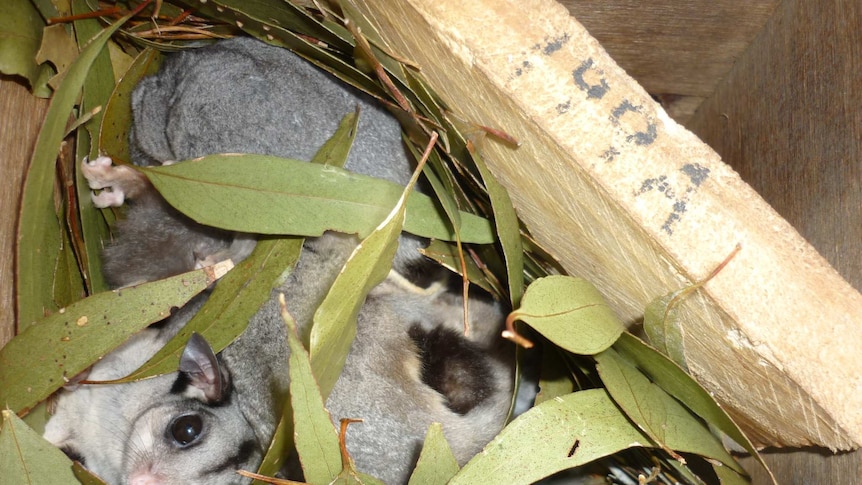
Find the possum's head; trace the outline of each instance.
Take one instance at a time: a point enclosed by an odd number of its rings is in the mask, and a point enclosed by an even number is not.
[[[262,444],[232,396],[230,377],[205,340],[195,333],[182,354],[179,372],[150,379],[125,384],[84,386],[59,398],[57,411],[46,427],[45,437],[110,484],[221,484],[244,483],[250,481],[235,472],[239,469],[254,471],[261,460],[266,444]],[[90,372],[90,380],[109,378],[101,367],[123,357],[110,354]],[[120,353],[130,351],[128,347],[119,349]]]

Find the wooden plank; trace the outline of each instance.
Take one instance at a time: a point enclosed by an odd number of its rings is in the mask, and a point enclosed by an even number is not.
[[[787,0],[779,7],[763,32],[689,124],[697,134],[719,152],[726,161],[831,262],[834,267],[858,289],[862,288],[862,147],[862,93],[859,89],[862,69],[862,8],[859,3],[838,1],[810,2]],[[862,475],[862,452],[832,455],[821,450],[792,451],[764,454],[780,483],[795,485],[818,483],[856,483]],[[751,471],[754,484],[768,484],[769,480],[751,459],[742,462]],[[831,368],[827,348],[822,360],[811,365]]]
[[[9,76],[0,76],[0,156],[0,178],[6,188],[0,192],[0,206],[3,210],[0,219],[0,282],[0,332],[0,348],[15,334],[14,295],[14,255],[16,227],[21,188],[25,171],[28,165],[34,143],[48,104],[47,100],[34,98],[26,88]]]
[[[365,0],[361,6],[377,22],[396,51],[418,62],[433,88],[463,117],[504,129],[524,143],[517,151],[489,142],[484,153],[492,170],[509,189],[518,212],[540,243],[555,255],[569,272],[587,277],[599,287],[616,311],[629,322],[637,321],[649,300],[708,274],[739,242],[743,250],[705,290],[682,305],[687,360],[693,373],[738,417],[758,443],[785,445],[817,444],[842,449],[862,443],[862,376],[858,372],[862,342],[862,298],[807,243],[705,145],[669,119],[560,5],[548,0],[458,2],[435,0],[410,0],[393,4],[384,0]],[[822,362],[825,348],[832,363],[827,372],[811,362]]]
[[[651,93],[706,97],[712,94],[718,81],[723,78],[764,25],[780,0],[655,0],[647,2],[636,0],[561,0],[570,12],[602,45],[615,61]]]

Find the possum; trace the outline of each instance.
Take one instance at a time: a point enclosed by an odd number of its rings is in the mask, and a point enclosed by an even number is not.
[[[314,312],[358,242],[354,236],[329,233],[307,241],[296,267],[251,320],[246,331],[217,355],[199,334],[188,340],[176,373],[127,384],[80,385],[76,390],[61,390],[55,412],[46,426],[45,437],[110,484],[225,484],[249,482],[235,470],[255,470],[268,447],[280,415],[277,403],[286,398],[289,385],[285,326],[275,296],[282,292],[301,332],[308,330]],[[357,318],[357,333],[342,372],[326,402],[334,423],[344,417],[364,420],[348,428],[346,445],[358,469],[393,484],[407,482],[429,424],[440,422],[458,462],[464,464],[504,426],[512,395],[511,349],[499,336],[506,309],[488,296],[472,294],[469,301],[470,337],[463,335],[463,296],[444,285],[437,269],[418,252],[422,239],[402,234],[391,274],[368,294]],[[143,79],[133,94],[133,125],[130,137],[132,162],[140,166],[160,165],[215,153],[253,153],[310,159],[347,113],[362,107],[358,132],[345,168],[405,185],[413,169],[394,118],[365,95],[348,89],[288,51],[245,37],[171,55],[156,75]],[[104,250],[103,272],[107,281],[117,288],[174,275],[227,257],[239,262],[253,250],[256,236],[219,230],[195,223],[168,205],[138,172],[101,157],[81,165],[97,206],[114,206],[129,202],[125,218],[117,226],[115,241]],[[108,380],[126,376],[149,358],[183,327],[207,299],[203,293],[163,322],[142,331],[91,367],[88,380]],[[416,274],[438,283],[422,288],[410,280]]]

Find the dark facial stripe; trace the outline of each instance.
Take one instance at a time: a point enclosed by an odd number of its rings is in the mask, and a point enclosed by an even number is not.
[[[252,440],[245,440],[238,448],[236,454],[226,459],[224,463],[214,468],[209,471],[210,474],[218,474],[230,470],[235,470],[241,468],[244,464],[248,462],[258,449],[255,442]]]

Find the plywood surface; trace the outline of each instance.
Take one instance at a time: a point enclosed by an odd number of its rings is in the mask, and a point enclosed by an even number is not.
[[[469,2],[413,0],[393,5],[382,0],[366,0],[363,5],[401,54],[418,62],[431,85],[466,118],[503,129],[524,142],[518,151],[488,143],[485,154],[492,170],[508,188],[520,215],[538,240],[560,259],[570,273],[585,276],[599,286],[618,313],[631,323],[641,316],[647,301],[708,274],[738,243],[744,249],[721,274],[683,308],[687,358],[693,373],[742,421],[758,443],[789,445],[817,444],[844,449],[862,442],[862,405],[858,391],[862,376],[849,371],[859,365],[858,347],[862,346],[862,298],[782,219],[711,150],[668,118],[560,5],[546,0]],[[809,364],[822,359],[826,348],[835,366],[825,371]],[[791,320],[806,323],[789,326]]]
[[[14,335],[15,327],[13,297],[15,238],[20,192],[24,175],[41,122],[48,105],[48,101],[34,98],[25,87],[8,77],[4,76],[0,78],[0,179],[5,187],[0,192],[0,208],[2,212],[0,219],[0,348]]]
[[[616,62],[652,94],[660,97],[672,116],[679,121],[687,120],[699,103],[713,93],[718,82],[726,76],[736,60],[745,50],[760,31],[780,0],[760,0],[750,1],[728,0],[657,0],[646,2],[635,0],[561,0],[571,13],[602,45]]]

